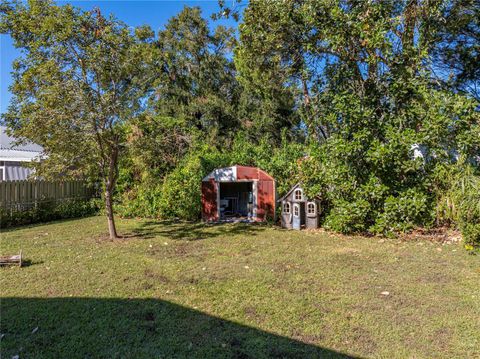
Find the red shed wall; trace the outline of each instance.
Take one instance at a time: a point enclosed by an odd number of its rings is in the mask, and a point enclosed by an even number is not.
[[[259,172],[258,168],[252,167],[241,166],[237,166],[237,180],[254,180],[259,179]]]
[[[275,192],[274,181],[270,179],[266,180],[259,180],[257,186],[258,190],[257,207],[257,219],[261,220],[265,220],[268,218],[273,219],[275,214]]]
[[[202,218],[207,221],[213,221],[218,219],[217,206],[217,195],[216,184],[214,180],[215,179],[211,179],[207,182],[202,182],[202,190],[201,188],[202,196],[201,200],[202,202]]]

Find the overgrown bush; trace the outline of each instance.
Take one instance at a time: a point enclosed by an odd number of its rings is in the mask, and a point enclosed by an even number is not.
[[[323,224],[326,228],[343,233],[360,232],[368,232],[376,234],[391,234],[408,231],[417,226],[430,226],[433,220],[431,195],[422,185],[426,179],[420,161],[410,156],[408,141],[406,145],[397,140],[386,146],[374,143],[372,148],[368,149],[370,156],[363,158],[358,154],[364,151],[364,136],[350,141],[335,137],[322,146],[316,145],[310,148],[310,155],[300,163],[301,179],[310,195],[320,194],[322,198],[322,205],[325,215]],[[401,147],[396,156],[392,155],[394,147]],[[409,132],[406,136],[412,136]]]
[[[431,202],[428,197],[423,191],[415,189],[409,189],[397,196],[390,195],[385,201],[383,207],[383,211],[379,213],[374,225],[369,230],[374,233],[392,234],[396,232],[406,232],[418,226],[429,226],[432,222],[433,216],[429,204]]]
[[[40,203],[35,207],[24,209],[13,209],[9,210],[4,208],[0,208],[0,228],[4,228],[42,222],[46,222],[54,220],[70,218],[90,216],[98,213],[102,205],[99,200],[95,199],[89,200],[69,200],[56,203],[52,200],[51,202],[47,200]]]
[[[161,181],[145,180],[145,181],[137,184],[117,194],[117,202],[114,209],[121,217],[142,217],[153,218],[158,217],[160,202],[163,188]]]
[[[480,217],[477,217],[475,221],[471,221],[461,220],[459,223],[459,227],[461,231],[465,246],[466,250],[478,252],[480,251]]]
[[[116,209],[120,215],[130,217],[134,216],[167,219],[177,218],[185,220],[194,220],[200,218],[201,210],[201,182],[204,176],[216,168],[229,165],[229,155],[209,146],[199,146],[198,148],[192,149],[174,169],[163,178],[155,178],[147,175],[144,180],[127,192],[122,193]]]
[[[162,188],[162,193],[160,198],[159,215],[162,218],[179,218],[187,220],[194,220],[200,218],[201,210],[201,182],[204,177],[215,168],[227,165],[228,159],[225,155],[216,150],[209,150],[205,148],[197,153],[189,154],[180,165],[165,178]]]
[[[478,175],[474,175],[473,168],[469,166],[460,176],[453,186],[452,191],[453,192],[452,197],[457,208],[457,220],[458,226],[462,234],[465,244],[466,249],[478,251],[480,250],[480,178]]]
[[[335,201],[330,212],[326,217],[324,225],[327,229],[343,233],[360,232],[366,230],[366,219],[370,210],[370,203],[363,199],[352,201],[347,201],[342,199],[342,200]]]
[[[441,223],[454,224],[458,227],[462,234],[466,249],[472,251],[480,251],[480,176],[473,165],[460,160],[456,165],[448,166],[437,166],[433,174],[432,178],[437,196],[436,205],[436,213],[437,221]]]
[[[298,179],[297,162],[304,154],[302,145],[288,140],[284,135],[277,146],[272,146],[269,138],[265,137],[257,143],[249,138],[243,133],[238,133],[230,146],[231,150],[220,149],[204,144],[194,146],[184,158],[178,163],[176,167],[162,178],[155,175],[155,171],[146,170],[137,184],[131,188],[127,186],[121,186],[122,190],[117,197],[118,201],[116,208],[118,214],[128,217],[144,217],[168,219],[173,218],[188,220],[199,219],[201,214],[201,180],[214,169],[234,165],[258,166],[275,178],[278,192],[282,193],[288,190]]]

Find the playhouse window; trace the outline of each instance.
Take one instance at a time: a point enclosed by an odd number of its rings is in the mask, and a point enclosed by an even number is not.
[[[286,202],[284,204],[283,210],[285,214],[290,214],[290,203]]]
[[[315,204],[313,203],[308,203],[307,208],[307,213],[310,214],[315,214]]]
[[[296,189],[298,190],[295,190],[294,195],[294,199],[297,200],[302,200],[302,191],[300,189]]]
[[[294,216],[298,217],[299,215],[299,207],[298,205],[294,205]]]

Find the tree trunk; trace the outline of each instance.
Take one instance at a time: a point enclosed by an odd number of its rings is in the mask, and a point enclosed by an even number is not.
[[[108,224],[109,232],[110,239],[115,239],[119,238],[116,230],[114,218],[113,203],[113,192],[116,182],[118,175],[118,147],[116,142],[112,148],[109,156],[108,163],[108,171],[106,175],[105,182],[105,204]]]
[[[328,140],[326,134],[322,128],[321,125],[315,126],[314,121],[313,115],[311,112],[309,91],[306,79],[302,79],[303,89],[304,101],[304,105],[306,110],[307,124],[306,122],[309,137],[314,137],[315,141],[319,141],[321,139],[319,138],[317,128],[319,129],[324,140]]]
[[[111,189],[107,188],[105,191],[105,202],[107,219],[108,223],[109,235],[110,239],[115,239],[119,238],[117,234],[114,217],[113,209],[112,196]]]

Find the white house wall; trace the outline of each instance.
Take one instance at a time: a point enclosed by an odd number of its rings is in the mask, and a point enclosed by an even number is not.
[[[26,180],[33,173],[33,169],[24,167],[20,164],[16,164],[12,165],[5,162],[5,166],[2,166],[3,170],[3,176],[2,180],[6,181],[21,180]]]

